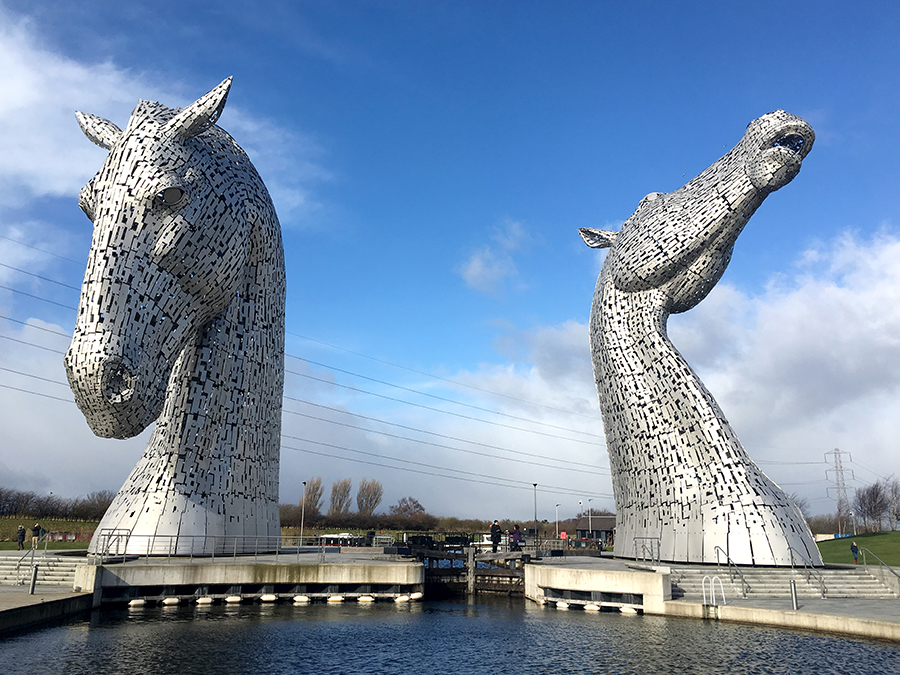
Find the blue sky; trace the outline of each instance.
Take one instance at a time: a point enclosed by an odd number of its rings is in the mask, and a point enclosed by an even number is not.
[[[39,328],[70,334],[91,229],[77,205],[77,192],[103,162],[103,152],[83,138],[71,113],[81,109],[124,125],[139,97],[183,107],[232,74],[235,81],[220,123],[248,151],[270,188],[281,219],[288,264],[288,355],[289,376],[285,408],[285,433],[308,441],[284,440],[281,500],[297,501],[303,479],[378,478],[385,486],[385,507],[410,494],[438,515],[527,518],[533,513],[531,483],[537,482],[541,518],[574,515],[579,499],[612,509],[602,426],[593,387],[586,324],[602,253],[583,246],[577,227],[617,228],[647,192],[675,190],[734,146],[749,121],[778,107],[803,117],[816,129],[817,141],[797,180],[768,199],[741,236],[725,279],[699,308],[670,321],[670,335],[713,392],[753,458],[777,483],[809,500],[811,512],[831,512],[824,454],[837,446],[853,457],[854,487],[900,472],[896,443],[900,381],[900,237],[898,231],[899,8],[895,3],[777,2],[642,3],[570,2],[23,3],[0,0],[0,258],[1,335],[0,421],[9,439],[0,446],[0,485],[71,495],[120,486],[147,438],[121,442],[94,439],[74,405],[29,392],[72,398],[61,382],[65,338]],[[371,418],[411,427],[419,439],[453,436],[453,450],[391,438],[399,431]],[[470,417],[504,421],[528,432],[477,422]]]

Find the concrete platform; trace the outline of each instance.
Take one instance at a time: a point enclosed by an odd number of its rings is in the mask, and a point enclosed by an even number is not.
[[[280,554],[188,559],[141,557],[100,565],[87,564],[78,568],[74,584],[76,589],[93,593],[95,607],[107,602],[127,602],[140,598],[155,602],[168,598],[189,601],[202,597],[223,600],[227,597],[240,597],[249,600],[267,596],[285,600],[301,594],[315,600],[340,596],[350,599],[366,596],[392,600],[402,596],[424,593],[424,567],[417,562],[383,554],[328,552],[323,555],[316,549],[302,549]]]
[[[25,585],[12,586],[4,585],[0,587],[0,636],[12,631],[36,627],[51,621],[67,618],[90,612],[92,605],[92,593],[76,593],[70,590],[62,590],[54,586],[36,586],[34,595],[29,594],[29,587]]]
[[[854,599],[850,598],[820,599],[801,598],[796,611],[792,609],[789,593],[783,598],[726,598],[723,605],[720,596],[718,605],[704,604],[702,596],[687,596],[672,600],[669,566],[655,566],[608,558],[582,558],[577,560],[565,559],[552,559],[525,566],[526,597],[542,604],[565,602],[571,607],[590,604],[641,611],[645,613],[708,620],[718,620],[833,633],[900,642],[900,600]],[[716,567],[711,567],[710,574],[716,574]]]

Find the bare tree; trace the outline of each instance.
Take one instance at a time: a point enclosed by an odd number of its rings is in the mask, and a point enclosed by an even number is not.
[[[109,507],[116,495],[115,491],[107,490],[101,491],[93,492],[83,497],[75,500],[71,509],[73,517],[84,520],[100,520]]]
[[[804,519],[808,519],[807,513],[809,507],[809,503],[807,499],[795,492],[788,495],[789,500],[799,509]]]
[[[312,522],[321,518],[322,501],[324,493],[321,477],[317,477],[307,481],[305,492],[305,518]]]
[[[351,501],[352,483],[351,479],[347,478],[333,483],[331,494],[330,505],[327,516],[336,516],[349,513]]]
[[[853,501],[854,509],[859,517],[863,519],[865,529],[872,529],[877,532],[881,530],[883,519],[890,507],[890,496],[887,481],[879,481],[868,486],[856,489]]]
[[[368,480],[364,478],[360,480],[357,496],[357,510],[360,515],[365,516],[371,516],[383,499],[383,488],[381,483],[374,479]]]
[[[425,513],[424,507],[414,498],[410,496],[400,499],[397,504],[390,507],[389,511],[391,515],[394,515],[406,517],[411,517],[421,513]]]
[[[888,511],[889,527],[892,531],[897,529],[898,521],[900,518],[900,481],[895,477],[891,477],[886,481],[886,485],[888,496],[889,506]]]

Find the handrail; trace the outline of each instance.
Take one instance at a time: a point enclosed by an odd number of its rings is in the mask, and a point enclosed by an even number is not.
[[[735,572],[739,575],[741,582],[741,597],[746,598],[748,593],[751,588],[744,575],[735,563],[731,559],[727,552],[719,546],[717,544],[714,548],[716,553],[717,561],[717,567],[721,567],[721,561],[719,553],[724,554],[726,558],[726,568],[729,574],[729,579],[731,584],[734,585],[734,577],[733,572]]]
[[[304,541],[309,544],[310,536],[299,537],[294,535],[254,536],[228,535],[133,535],[129,529],[111,529],[102,530],[95,535],[94,552],[89,554],[89,560],[95,565],[127,559],[140,559],[191,564],[200,559],[208,559],[254,557],[265,555],[274,555],[277,562],[282,556],[299,561]],[[332,548],[320,540],[315,542],[315,550],[322,559],[326,550]]]
[[[19,575],[25,558],[31,555],[32,559],[26,567],[33,568],[35,564],[34,559],[35,553],[42,540],[44,543],[44,556],[46,556],[47,547],[50,531],[46,531],[43,535],[42,534],[36,543],[20,557],[16,565],[16,584],[25,583]]]
[[[863,565],[867,567],[866,556],[866,551],[873,556],[879,562],[880,566],[888,570],[892,574],[900,580],[900,575],[890,566],[882,560],[873,552],[869,549],[865,547],[858,548],[863,555]]]
[[[634,549],[634,556],[636,560],[648,560],[645,554],[649,552],[649,561],[659,563],[660,559],[660,538],[656,537],[636,537],[633,539]],[[640,555],[638,551],[639,541],[640,543]]]
[[[811,578],[814,576],[817,577],[821,591],[821,597],[825,599],[827,591],[824,575],[820,572],[808,564],[807,560],[797,553],[803,564],[803,569],[799,571],[804,575],[808,584],[812,586],[812,582]],[[793,571],[795,568],[795,552],[794,548],[789,545],[788,548],[791,555],[791,567]]]

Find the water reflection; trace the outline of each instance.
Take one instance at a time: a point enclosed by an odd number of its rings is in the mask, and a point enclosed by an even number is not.
[[[495,673],[686,674],[726,673],[733,675],[764,673],[900,673],[900,646],[894,644],[696,620],[555,610],[516,600],[503,599],[487,602],[380,603],[361,605],[350,601],[336,605],[248,604],[111,610],[93,614],[92,619],[0,640],[0,662],[4,673],[229,673],[353,673],[455,675]]]

